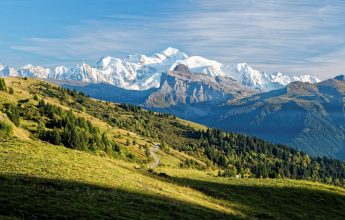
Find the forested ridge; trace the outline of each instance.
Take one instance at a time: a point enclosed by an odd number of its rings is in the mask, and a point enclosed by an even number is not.
[[[199,146],[203,148],[206,156],[215,163],[225,168],[224,172],[219,174],[225,176],[233,176],[239,174],[245,177],[251,176],[267,178],[286,178],[311,180],[344,185],[345,173],[345,163],[339,160],[331,159],[324,157],[312,157],[298,150],[282,145],[270,143],[261,139],[240,134],[228,133],[215,129],[209,129],[206,131],[192,131],[190,136],[200,141]]]

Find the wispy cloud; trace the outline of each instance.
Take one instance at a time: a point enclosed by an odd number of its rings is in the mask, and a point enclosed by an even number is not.
[[[345,32],[344,28],[345,24],[343,12],[345,8],[343,1],[247,1],[235,5],[231,2],[211,1],[203,1],[200,8],[209,8],[183,21],[186,30],[191,30],[189,37],[196,39],[197,43],[190,44],[191,48],[201,48],[196,52],[203,53],[211,51],[210,55],[225,62],[240,62],[245,61],[268,71],[308,72],[319,73],[318,75],[325,78],[326,74],[341,69],[345,70],[343,63],[344,56],[338,57],[334,60],[326,59],[321,62],[317,62],[323,57],[345,48]],[[338,68],[333,68],[336,61]],[[319,60],[313,59],[318,56]]]
[[[301,0],[237,1],[204,0],[200,1],[187,1],[182,4],[176,4],[172,10],[159,11],[155,14],[143,14],[131,12],[113,15],[112,14],[104,15],[97,19],[91,18],[80,23],[66,27],[66,36],[50,38],[28,38],[20,44],[12,45],[12,49],[50,57],[57,60],[76,62],[82,59],[94,61],[104,55],[123,56],[128,53],[141,52],[151,53],[169,46],[174,46],[180,48],[190,54],[198,54],[229,64],[240,62],[247,62],[266,71],[305,72],[313,73],[322,78],[330,77],[330,73],[345,72],[345,15],[345,2],[340,0],[331,0],[325,1],[317,0],[299,1]]]

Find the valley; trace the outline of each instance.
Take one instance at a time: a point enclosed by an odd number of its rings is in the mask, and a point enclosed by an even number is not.
[[[200,123],[211,127],[223,129],[230,132],[238,132],[260,137],[276,143],[282,143],[304,151],[315,156],[327,156],[344,160],[345,138],[345,131],[343,127],[345,116],[344,112],[345,82],[342,75],[317,83],[294,82],[283,88],[266,92],[259,92],[254,89],[247,88],[231,78],[218,76],[212,77],[201,74],[194,74],[185,66],[181,64],[176,69],[162,75],[161,87],[157,89],[141,91],[125,90],[118,91],[116,87],[108,85],[88,84],[84,86],[63,82],[53,82],[68,88],[84,92],[92,97],[98,98],[109,101],[139,105],[150,110],[176,115],[182,118]],[[115,92],[103,93],[102,87]],[[123,97],[135,97],[134,99]]]

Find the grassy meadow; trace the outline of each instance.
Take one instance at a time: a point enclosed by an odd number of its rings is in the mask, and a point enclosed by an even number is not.
[[[7,139],[0,142],[0,215],[17,218],[67,218],[73,216],[77,218],[168,219],[320,219],[343,219],[345,215],[342,209],[345,205],[345,190],[339,187],[304,181],[277,179],[237,179],[216,177],[214,171],[201,171],[190,169],[181,169],[172,165],[159,167],[152,173],[132,163],[121,160],[98,156],[87,153],[35,141],[19,141],[15,139]]]

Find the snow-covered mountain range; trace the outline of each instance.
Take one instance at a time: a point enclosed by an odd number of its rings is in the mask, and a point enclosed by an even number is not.
[[[17,70],[11,67],[4,67],[0,64],[0,76],[24,76],[58,80],[73,80],[91,83],[108,83],[124,89],[133,90],[146,90],[152,88],[158,88],[160,85],[162,73],[173,69],[179,64],[183,64],[189,68],[192,73],[202,73],[211,76],[231,77],[247,87],[263,91],[267,91],[283,87],[294,81],[298,81],[314,83],[321,81],[309,75],[290,76],[279,72],[272,74],[256,70],[251,67],[246,63],[242,63],[231,66],[225,65],[213,60],[198,56],[189,56],[177,49],[169,47],[161,52],[150,56],[136,54],[127,56],[125,59],[121,59],[108,56],[100,59],[93,67],[85,63],[70,68],[63,66],[59,66],[53,69],[46,68],[29,64]]]

